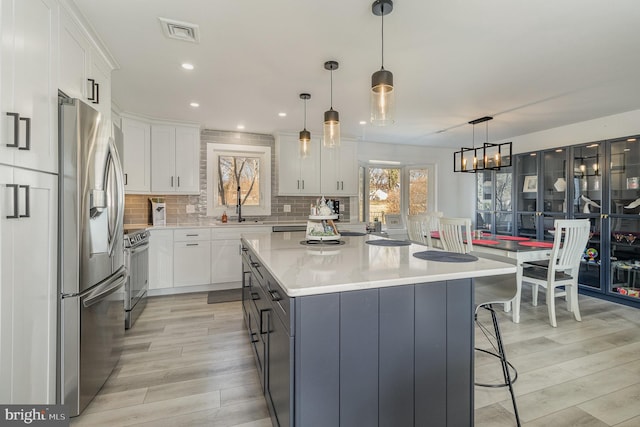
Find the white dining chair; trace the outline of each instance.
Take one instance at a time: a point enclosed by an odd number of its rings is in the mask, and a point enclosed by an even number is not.
[[[467,218],[447,218],[443,217],[439,219],[439,224],[438,229],[440,237],[440,241],[445,251],[460,253],[470,253],[473,249],[471,234],[471,219]]]
[[[425,215],[419,214],[417,215],[408,215],[406,221],[407,227],[408,237],[412,242],[427,245],[427,239],[425,236],[423,229],[423,224],[426,220]]]
[[[522,284],[527,283],[533,285],[532,294],[533,305],[537,306],[538,290],[540,286],[546,289],[546,301],[548,308],[549,319],[551,326],[557,327],[555,304],[555,298],[559,296],[565,296],[567,301],[567,308],[574,316],[577,321],[581,321],[578,300],[578,277],[580,262],[589,238],[590,222],[587,218],[577,220],[554,220],[555,231],[553,247],[551,251],[551,256],[548,262],[523,263]],[[565,287],[563,291],[557,292],[556,288],[561,286]]]
[[[430,211],[425,213],[422,225],[422,232],[425,238],[427,246],[431,248],[433,245],[432,237],[431,233],[439,230],[439,224],[440,220],[443,216],[443,212],[437,211]]]
[[[508,387],[512,402],[517,427],[521,425],[513,386],[518,376],[517,371],[507,358],[496,312],[494,305],[502,305],[512,303],[518,292],[517,282],[515,273],[505,275],[474,278],[474,321],[491,346],[492,350],[483,349],[476,346],[475,350],[488,354],[499,359],[504,382],[499,384],[474,382],[476,386],[493,388],[500,387]],[[484,252],[471,253],[479,258],[486,258],[516,264],[515,260]],[[492,329],[478,320],[478,314],[481,308],[491,313]]]

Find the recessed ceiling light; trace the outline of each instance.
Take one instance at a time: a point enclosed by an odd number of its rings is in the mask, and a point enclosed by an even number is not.
[[[238,126],[237,124],[237,129],[240,130],[244,130],[245,128],[245,126],[241,124],[239,124]]]
[[[287,113],[283,112],[279,112],[278,115],[280,117],[286,117],[287,115]]]
[[[362,125],[366,125],[367,122],[365,121],[360,121],[359,124]]]
[[[181,65],[183,69],[188,70],[193,70],[194,68],[194,66],[192,64],[188,63],[182,63]]]
[[[200,106],[200,104],[196,102],[192,102],[191,101],[190,106],[195,108]]]

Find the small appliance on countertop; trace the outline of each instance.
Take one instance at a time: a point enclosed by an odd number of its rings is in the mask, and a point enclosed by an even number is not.
[[[152,225],[156,226],[166,226],[166,205],[164,197],[153,197],[149,199],[151,206]]]

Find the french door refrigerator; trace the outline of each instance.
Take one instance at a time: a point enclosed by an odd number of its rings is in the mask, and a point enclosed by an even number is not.
[[[123,242],[124,187],[122,169],[113,139],[106,137],[106,123],[101,123],[99,112],[81,100],[61,97],[59,102],[60,162],[59,166],[60,200],[59,206],[60,264],[59,395],[61,403],[66,405],[70,416],[76,416],[84,409],[101,388],[119,360],[124,338],[124,285],[128,274],[124,265]]]

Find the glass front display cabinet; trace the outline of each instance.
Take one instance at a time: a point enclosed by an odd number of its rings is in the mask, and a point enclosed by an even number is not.
[[[621,296],[625,299],[640,301],[640,155],[639,136],[614,140],[609,143],[610,153],[609,160],[610,176],[610,212],[608,216],[610,227],[610,276],[608,281],[607,292]]]
[[[476,221],[475,228],[491,234],[512,235],[514,231],[512,206],[513,192],[513,168],[509,167],[498,170],[487,170],[476,172],[477,195],[476,210]]]

